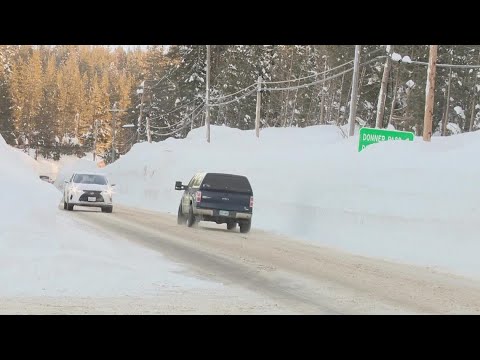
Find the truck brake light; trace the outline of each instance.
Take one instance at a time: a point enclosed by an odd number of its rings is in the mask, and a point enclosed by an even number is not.
[[[253,204],[254,200],[253,201],[253,196],[251,196],[250,199],[250,208],[253,208]]]
[[[196,202],[199,203],[201,202],[201,191],[197,191],[196,194]]]

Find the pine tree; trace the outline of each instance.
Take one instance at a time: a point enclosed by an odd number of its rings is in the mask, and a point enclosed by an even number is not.
[[[12,65],[12,58],[15,52],[12,46],[4,45],[0,45],[0,134],[8,144],[15,144],[16,138],[14,130],[15,130],[13,121],[12,106],[12,99],[10,95],[10,77]]]
[[[41,152],[43,156],[48,158],[52,153],[56,144],[56,138],[59,133],[58,113],[57,109],[58,99],[58,88],[55,73],[56,75],[56,60],[54,55],[52,53],[48,59],[44,74],[43,92],[41,110],[42,108],[40,132],[39,136],[43,145]]]

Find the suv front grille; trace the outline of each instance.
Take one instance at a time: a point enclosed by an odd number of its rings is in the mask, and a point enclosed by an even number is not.
[[[94,197],[96,198],[96,202],[104,202],[104,199],[102,195],[101,196],[101,191],[94,191],[86,190],[88,191],[84,191],[84,193],[80,196],[79,201],[83,201],[88,202],[88,197]]]

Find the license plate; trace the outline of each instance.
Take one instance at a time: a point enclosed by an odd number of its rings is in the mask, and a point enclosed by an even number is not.
[[[88,201],[91,202],[95,202],[96,201],[96,197],[88,197]]]
[[[226,211],[220,210],[219,213],[220,216],[229,216],[229,211]]]

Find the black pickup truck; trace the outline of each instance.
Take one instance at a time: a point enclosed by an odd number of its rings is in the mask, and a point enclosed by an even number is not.
[[[251,225],[253,206],[253,192],[250,183],[246,177],[232,174],[212,173],[196,173],[187,185],[183,185],[181,181],[175,182],[175,190],[185,190],[178,209],[177,224],[185,224],[190,227],[201,221],[206,221],[215,222],[218,224],[227,224],[227,229],[232,230],[239,224],[241,233],[246,233],[250,231]]]

